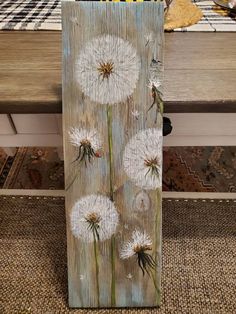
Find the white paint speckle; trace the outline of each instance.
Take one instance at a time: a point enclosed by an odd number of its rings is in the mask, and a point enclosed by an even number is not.
[[[132,280],[133,277],[131,273],[130,273],[128,274],[127,274],[126,278],[130,280]]]

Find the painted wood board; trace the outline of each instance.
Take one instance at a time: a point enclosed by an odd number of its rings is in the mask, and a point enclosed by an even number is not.
[[[163,72],[163,3],[155,2],[132,3],[118,2],[67,2],[62,4],[63,36],[63,113],[66,201],[68,257],[68,273],[69,303],[70,307],[87,308],[98,307],[145,307],[158,306],[160,302],[161,256],[161,200],[162,154],[162,116],[163,108],[161,88]]]

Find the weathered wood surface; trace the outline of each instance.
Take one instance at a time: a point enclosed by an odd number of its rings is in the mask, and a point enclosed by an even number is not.
[[[157,122],[155,121],[156,107],[148,110],[153,101],[151,90],[148,86],[148,81],[151,59],[162,60],[163,21],[163,9],[162,4],[153,3],[137,4],[111,3],[68,2],[63,4],[63,111],[65,166],[67,223],[69,284],[69,303],[71,307],[102,307],[157,306],[160,301],[161,225],[161,187],[157,190],[149,190],[143,191],[132,183],[126,175],[123,168],[123,157],[124,149],[128,142],[138,131],[152,127],[162,129],[162,120],[159,112]],[[79,54],[87,42],[104,33],[114,35],[129,41],[136,50],[141,59],[141,68],[138,82],[133,94],[121,103],[109,106],[93,102],[81,92],[81,88],[76,80],[76,64]],[[116,234],[108,240],[102,242],[97,240],[98,248],[91,243],[87,243],[72,235],[71,228],[71,211],[76,201],[82,197],[90,194],[102,194],[113,200],[119,215],[119,223]],[[144,230],[150,235],[152,242],[152,248],[150,252],[155,260],[156,264],[150,275],[142,273],[135,257],[125,260],[120,259],[122,243],[129,240],[135,229]],[[98,130],[103,143],[101,158],[96,158],[85,166],[83,162],[73,162],[79,152],[70,144],[68,131],[72,126]],[[134,201],[139,201],[136,193],[143,193],[145,197],[144,204],[147,208],[143,211],[134,206]],[[155,34],[155,38],[151,44],[147,43],[147,36],[151,33]],[[97,264],[95,256],[99,256]],[[132,114],[137,111],[139,116]],[[97,282],[96,277],[99,283],[99,293]]]
[[[165,33],[165,79],[164,90],[165,112],[236,112],[236,46],[235,33],[182,33]],[[61,32],[53,31],[0,31],[0,113],[58,113],[62,111],[61,104]]]

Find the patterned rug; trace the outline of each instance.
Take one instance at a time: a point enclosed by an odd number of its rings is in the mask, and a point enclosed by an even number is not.
[[[64,200],[60,198],[44,197],[20,197],[0,196],[0,241],[1,256],[0,267],[1,299],[0,310],[1,314],[64,314],[68,313],[81,314],[211,314],[235,314],[236,302],[235,294],[236,288],[236,245],[235,241],[236,219],[236,201],[230,200],[209,200],[204,202],[200,200],[163,200],[163,246],[162,303],[160,309],[148,309],[82,310],[69,310],[67,304],[67,271],[66,248],[66,236]]]
[[[7,30],[61,30],[61,0],[5,0],[0,2],[0,29]],[[215,5],[213,1],[197,0],[192,1],[203,11],[203,17],[198,24],[182,29],[175,29],[179,31],[236,31],[236,15],[231,13]]]
[[[56,148],[40,147],[35,148],[33,147],[22,147],[17,149],[17,154],[13,157],[8,157],[9,161],[5,163],[0,174],[0,187],[6,189],[51,189],[53,190],[64,189],[64,163],[59,159]],[[2,150],[0,150],[2,153],[2,159],[6,158]],[[0,156],[0,166],[1,164],[1,154]]]
[[[163,191],[192,192],[236,192],[236,146],[231,147],[169,147],[171,148],[164,147],[163,156],[164,154],[163,175]]]
[[[163,178],[163,191],[188,192],[236,192],[236,146],[232,147],[164,147]],[[17,189],[64,189],[64,164],[59,158],[55,148],[46,147],[28,148],[23,147],[18,149],[15,157],[7,157],[3,150],[0,148],[0,188]]]

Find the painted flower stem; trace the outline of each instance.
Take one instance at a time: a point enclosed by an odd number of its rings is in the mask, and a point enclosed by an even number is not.
[[[156,279],[152,271],[149,273],[151,273],[151,277],[155,288],[156,294],[156,296],[157,304],[160,305],[161,297],[160,289],[159,289],[157,284]],[[155,273],[156,275],[156,270]]]
[[[65,191],[68,191],[74,183],[78,177],[80,170],[81,169],[77,169],[76,173],[73,178],[69,184],[65,186]]]
[[[161,244],[161,235],[159,239],[158,235],[162,233],[161,232],[162,220],[161,208],[162,204],[162,188],[158,188],[156,193],[157,201],[157,205],[155,217],[155,254],[154,259],[157,266],[158,264],[158,252],[160,248]],[[157,297],[157,304],[160,304],[160,290],[158,287],[158,285],[155,278],[156,277],[157,279],[157,272],[158,268],[156,266],[155,271],[155,275],[151,272],[151,274],[156,291]],[[160,277],[159,279],[159,286],[160,284]]]
[[[112,274],[111,287],[111,306],[115,306],[116,304],[116,294],[115,277],[115,236],[113,235],[111,239],[111,270]]]
[[[157,192],[156,196],[157,202],[156,201],[157,206],[155,216],[155,245],[154,247],[156,248],[155,259],[154,257],[156,264],[158,261],[157,262],[158,255],[157,257],[157,252],[160,247],[160,244],[161,238],[158,242],[158,236],[161,230],[160,231],[162,224],[162,217],[161,213],[162,199],[162,188],[158,188],[156,194]]]
[[[109,170],[110,176],[109,174],[110,184],[110,200],[114,202],[114,169],[113,150],[112,129],[112,110],[111,106],[107,105],[107,121],[108,135],[109,155]],[[115,236],[113,235],[111,239],[111,306],[115,306],[116,304],[116,296],[115,275]]]
[[[99,279],[99,272],[98,255],[98,246],[96,238],[96,235],[94,231],[93,230],[93,235],[94,239],[93,243],[94,249],[95,267],[96,283],[97,302],[97,306],[100,307],[100,296]]]
[[[113,149],[112,130],[112,107],[108,105],[107,108],[107,118],[108,136],[109,154],[109,163],[110,181],[110,198],[112,202],[114,199],[114,185],[113,181],[114,175],[114,168],[113,153]]]

